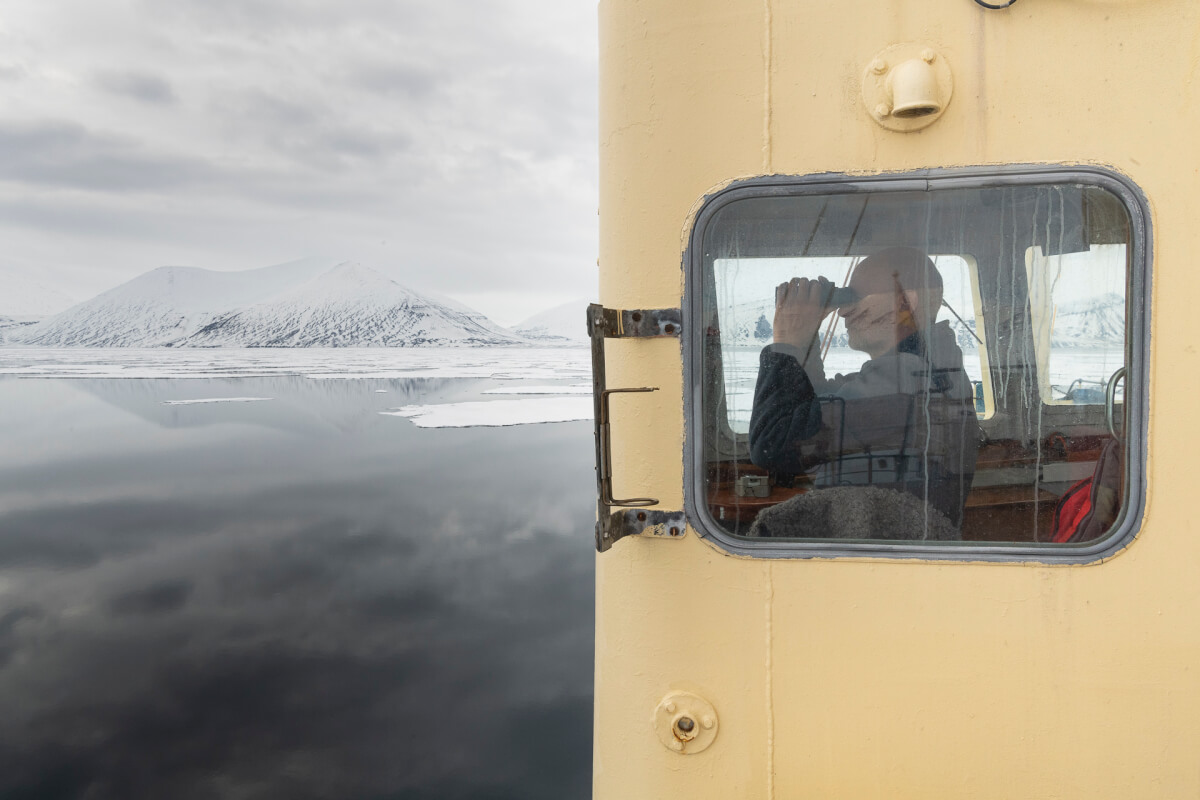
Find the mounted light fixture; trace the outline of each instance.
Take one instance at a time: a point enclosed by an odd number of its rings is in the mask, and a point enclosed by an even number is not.
[[[878,54],[868,66],[864,74],[862,92],[867,111],[875,121],[887,129],[902,132],[919,130],[929,125],[942,115],[953,93],[952,75],[948,64],[934,49],[920,44],[907,43],[890,46]]]

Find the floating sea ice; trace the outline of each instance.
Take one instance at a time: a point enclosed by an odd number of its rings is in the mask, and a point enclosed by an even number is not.
[[[592,391],[591,384],[582,384],[534,386],[522,386],[502,387],[485,390],[481,394],[490,395],[579,395],[583,394],[590,395]]]
[[[155,348],[52,348],[0,346],[0,374],[31,378],[190,378],[267,377],[278,375],[302,375],[315,380],[434,378],[486,378],[509,381],[549,381],[572,377],[586,381],[590,371],[590,352],[585,348],[459,348],[439,347],[417,348],[266,348],[232,349]]]
[[[493,427],[543,423],[588,420],[593,416],[592,398],[572,397],[559,397],[533,400],[506,400],[406,406],[393,410],[378,413],[409,418],[417,427],[430,428],[455,427]]]
[[[271,400],[275,398],[263,397],[221,397],[219,398],[209,398],[182,400],[175,400],[163,401],[163,405],[185,405],[215,403],[240,402],[254,402]]]

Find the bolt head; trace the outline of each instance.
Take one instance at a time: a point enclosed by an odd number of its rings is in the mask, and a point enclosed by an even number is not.
[[[877,59],[872,62],[871,67],[872,71],[876,74],[883,74],[887,69],[887,63],[882,59]]]
[[[921,56],[922,60],[928,63],[932,63],[936,58],[936,53],[931,49],[926,49],[922,50]]]
[[[664,707],[668,713],[674,713],[676,709],[676,704],[672,702],[668,702]]]
[[[674,738],[681,742],[691,742],[697,735],[696,724],[694,719],[684,714],[679,717],[674,721],[673,728]]]
[[[875,114],[880,117],[886,117],[890,115],[891,111],[890,107],[887,104],[881,103],[875,107]]]
[[[706,729],[712,729],[715,723],[714,719],[709,716],[705,716],[701,722],[702,726]]]

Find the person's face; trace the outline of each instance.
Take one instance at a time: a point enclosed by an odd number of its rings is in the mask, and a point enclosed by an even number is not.
[[[911,312],[914,292],[899,293],[891,274],[884,267],[876,268],[869,266],[855,270],[849,285],[857,294],[859,299],[855,303],[838,309],[847,327],[849,346],[853,349],[868,353],[873,358],[884,354],[893,348],[914,330]]]

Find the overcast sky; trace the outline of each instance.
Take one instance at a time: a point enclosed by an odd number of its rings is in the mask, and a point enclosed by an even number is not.
[[[0,0],[0,272],[34,277],[81,300],[159,265],[190,265],[222,270],[248,269],[313,256],[359,261],[407,284],[450,294],[507,325],[561,301],[594,296],[596,246],[596,0]]]

